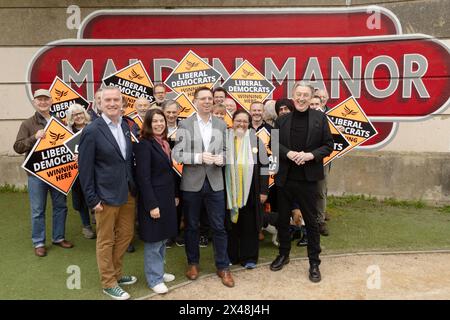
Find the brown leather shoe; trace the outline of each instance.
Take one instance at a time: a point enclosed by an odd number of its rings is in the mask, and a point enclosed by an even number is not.
[[[198,278],[199,274],[199,269],[198,265],[188,265],[188,268],[186,272],[186,277],[191,280],[196,280]]]
[[[217,274],[221,279],[223,284],[228,287],[234,287],[235,284],[232,276],[230,270],[217,270]]]
[[[53,242],[53,244],[61,247],[64,248],[68,249],[69,248],[73,248],[74,245],[70,242],[65,240],[62,241],[57,243]]]
[[[45,257],[47,255],[46,248],[44,247],[37,247],[39,248],[35,248],[35,255],[39,257]]]

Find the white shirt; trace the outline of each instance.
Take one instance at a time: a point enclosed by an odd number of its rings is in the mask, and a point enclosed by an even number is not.
[[[126,143],[125,136],[122,129],[121,125],[122,121],[122,117],[120,117],[119,122],[117,125],[112,122],[104,113],[101,114],[102,118],[104,119],[108,126],[111,132],[119,146],[122,155],[125,160],[126,158]]]
[[[175,127],[168,127],[168,136],[170,136],[177,128],[177,126],[173,126]]]
[[[200,133],[202,137],[205,152],[206,151],[207,151],[211,140],[212,132],[212,117],[210,114],[208,121],[205,123],[198,114],[196,114],[198,123],[200,129]]]
[[[204,149],[206,151],[207,151],[211,140],[212,134],[212,117],[210,114],[208,121],[205,123],[197,113],[196,115],[203,143]],[[194,163],[197,164],[201,164],[200,158],[201,154],[196,154],[194,159]]]

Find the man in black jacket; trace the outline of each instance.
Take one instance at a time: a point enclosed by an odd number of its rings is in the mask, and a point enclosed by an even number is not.
[[[293,90],[294,111],[278,118],[275,123],[275,128],[279,130],[280,167],[275,179],[275,183],[279,188],[278,200],[279,218],[278,222],[279,248],[279,254],[270,266],[272,271],[281,270],[285,264],[289,263],[289,256],[291,245],[289,226],[291,211],[290,205],[295,202],[299,204],[306,225],[308,242],[307,250],[310,265],[309,274],[309,279],[314,282],[319,282],[321,278],[319,267],[320,263],[319,255],[321,251],[319,230],[317,220],[318,211],[317,207],[318,181],[324,179],[323,158],[329,155],[333,149],[333,141],[326,117],[324,113],[309,108],[310,101],[314,93],[314,88],[304,81],[295,83]]]

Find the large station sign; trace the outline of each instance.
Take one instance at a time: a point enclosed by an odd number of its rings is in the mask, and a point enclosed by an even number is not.
[[[222,85],[246,60],[274,86],[274,92],[265,99],[289,97],[294,82],[300,80],[311,80],[314,86],[321,88],[326,87],[330,93],[329,107],[334,107],[352,95],[359,103],[379,134],[357,147],[379,147],[390,141],[395,134],[399,122],[425,119],[431,114],[438,114],[448,107],[450,91],[450,59],[448,46],[436,39],[422,34],[403,35],[399,21],[391,12],[378,6],[338,9],[292,8],[268,10],[247,9],[231,10],[112,10],[95,12],[84,21],[79,33],[79,39],[55,41],[37,52],[30,64],[28,75],[28,88],[29,94],[43,84],[52,82],[55,76],[60,76],[65,80],[77,78],[83,81],[73,88],[89,99],[93,99],[93,93],[103,79],[139,60],[155,82],[165,82],[191,51],[200,59],[191,62],[198,67],[203,61],[219,73],[219,80],[214,86]],[[221,21],[227,21],[227,28],[217,28]],[[269,22],[283,27],[267,28]]]

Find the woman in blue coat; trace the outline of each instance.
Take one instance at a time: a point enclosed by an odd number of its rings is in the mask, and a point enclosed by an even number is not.
[[[138,189],[138,210],[139,232],[140,237],[144,242],[144,265],[147,281],[150,288],[157,293],[167,293],[168,289],[164,282],[174,281],[174,276],[164,272],[164,262],[167,239],[177,235],[177,222],[176,205],[178,205],[178,198],[176,198],[175,175],[172,165],[170,149],[167,139],[167,124],[164,114],[158,109],[148,110],[145,117],[139,143],[135,144],[136,178]]]

